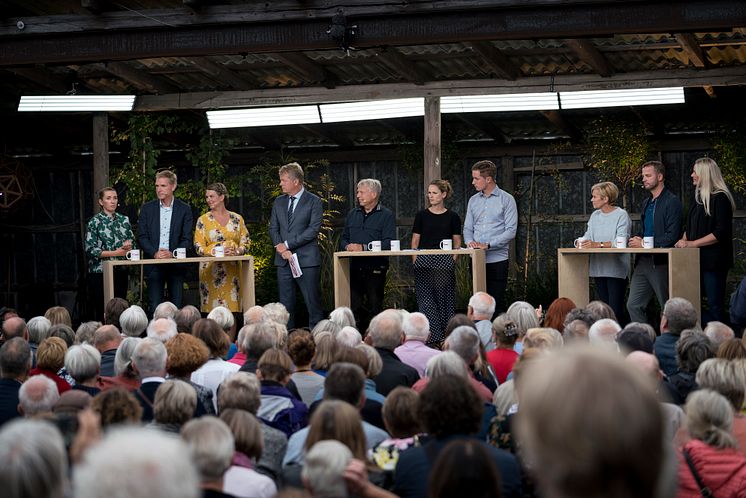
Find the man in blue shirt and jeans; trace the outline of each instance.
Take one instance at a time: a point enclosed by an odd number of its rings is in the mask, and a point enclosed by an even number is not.
[[[678,197],[664,186],[665,167],[660,161],[649,161],[642,166],[642,186],[652,195],[643,202],[641,214],[641,229],[639,235],[631,238],[629,242],[629,248],[643,248],[643,237],[654,237],[654,248],[671,248],[679,240],[681,233],[682,205]],[[668,281],[668,260],[666,254],[638,254],[630,283],[630,289],[627,304],[627,309],[632,322],[648,323],[646,312],[647,306],[654,292],[662,308],[669,296]]]
[[[487,291],[496,301],[494,317],[505,310],[504,296],[507,285],[509,244],[516,236],[518,218],[516,204],[513,196],[499,188],[496,183],[497,166],[491,161],[483,160],[472,165],[472,184],[478,192],[469,199],[463,230],[464,240],[469,248],[485,249]]]

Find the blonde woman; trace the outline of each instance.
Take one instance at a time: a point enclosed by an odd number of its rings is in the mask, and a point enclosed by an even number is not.
[[[735,205],[733,197],[723,179],[722,174],[716,162],[709,158],[702,158],[695,161],[691,176],[695,191],[695,197],[688,214],[686,231],[683,238],[676,243],[675,247],[682,248],[691,247],[700,248],[700,284],[707,299],[707,310],[702,313],[703,326],[710,321],[722,321],[724,308],[725,288],[728,271],[733,266],[732,221]]]

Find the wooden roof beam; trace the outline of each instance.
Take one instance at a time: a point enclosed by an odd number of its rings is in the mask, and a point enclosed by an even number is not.
[[[416,67],[414,62],[407,59],[400,51],[393,47],[388,47],[383,50],[376,53],[377,59],[403,79],[407,81],[411,81],[417,85],[422,85],[429,79],[424,72]]]
[[[302,53],[294,53],[289,52],[285,53],[274,53],[270,55],[298,72],[306,79],[310,82],[318,82],[323,84],[326,88],[331,89],[335,88],[338,82],[338,78],[326,68],[311,59]]]
[[[582,134],[575,126],[567,122],[560,111],[551,110],[549,111],[540,111],[541,113],[549,122],[571,138],[575,140],[581,138]]]
[[[237,90],[249,90],[258,86],[251,83],[231,70],[220,64],[216,63],[205,57],[192,57],[184,59],[189,63],[215,79],[219,82],[222,82]]]
[[[318,129],[319,125],[314,126],[304,125],[300,125],[300,128],[311,134],[337,145],[348,148],[353,148],[355,145],[354,141],[348,137],[340,133],[327,128],[322,129]]]
[[[483,41],[477,41],[469,43],[473,50],[480,55],[483,60],[487,65],[498,77],[513,81],[520,75],[520,70],[496,47],[491,42]]]
[[[567,39],[563,41],[579,59],[587,64],[597,73],[603,77],[612,77],[613,71],[607,60],[591,41],[579,39]]]
[[[165,94],[179,92],[179,89],[175,86],[161,78],[149,74],[139,70],[124,62],[107,62],[103,67],[106,71],[115,76],[126,81],[139,90],[145,91],[150,93]]]
[[[73,88],[71,83],[48,70],[40,67],[21,67],[17,68],[7,69],[7,71],[15,74],[21,77],[31,81],[43,87],[63,95]]]
[[[676,33],[674,36],[684,52],[695,67],[703,68],[707,67],[708,61],[693,33]]]
[[[512,138],[501,130],[500,128],[485,118],[474,114],[460,113],[455,116],[463,122],[498,143],[512,143]]]

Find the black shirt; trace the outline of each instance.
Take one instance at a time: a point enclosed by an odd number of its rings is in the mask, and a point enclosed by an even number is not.
[[[434,214],[428,208],[417,213],[414,221],[413,232],[420,235],[419,249],[440,249],[440,242],[444,239],[452,239],[453,235],[460,235],[461,231],[461,221],[459,216],[455,212],[448,210],[440,214]]]
[[[696,240],[711,233],[717,238],[718,242],[714,244],[700,248],[700,269],[705,270],[727,270],[733,266],[733,242],[732,223],[733,211],[730,201],[725,193],[720,192],[710,195],[710,209],[711,215],[707,215],[703,205],[693,200],[688,214],[686,235],[688,240]]]

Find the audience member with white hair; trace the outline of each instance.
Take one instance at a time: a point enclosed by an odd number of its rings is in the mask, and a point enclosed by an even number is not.
[[[38,345],[49,336],[49,330],[51,327],[51,323],[45,316],[36,316],[27,322],[27,327],[29,334],[29,344],[34,355],[38,346]]]
[[[353,326],[344,326],[339,332],[336,337],[336,341],[342,346],[351,347],[356,347],[357,345],[362,343],[362,336],[358,330]]]
[[[149,423],[153,418],[153,407],[157,391],[165,380],[167,360],[167,351],[165,345],[157,339],[147,338],[140,341],[135,348],[132,357],[132,364],[140,379],[141,383],[134,395],[143,408],[142,420]]]
[[[19,392],[19,412],[22,416],[31,418],[36,417],[44,417],[51,414],[54,406],[60,396],[55,382],[51,379],[43,375],[35,375],[26,380],[21,386]]]
[[[405,338],[405,342],[395,349],[394,352],[400,359],[404,363],[416,369],[421,377],[425,377],[425,367],[430,359],[440,354],[440,351],[426,346],[427,341],[430,334],[430,325],[427,316],[422,313],[416,312],[410,314],[403,322],[402,327]]]
[[[287,327],[288,322],[290,317],[290,314],[286,308],[282,303],[276,302],[264,304],[264,310],[265,318],[272,321],[279,323]]]
[[[589,332],[589,341],[591,345],[605,347],[612,351],[620,351],[616,342],[617,334],[622,330],[618,323],[614,320],[609,318],[604,318],[598,320],[591,325]]]
[[[223,306],[217,306],[211,310],[207,317],[209,319],[216,321],[228,336],[230,341],[229,350],[225,357],[226,360],[230,360],[237,353],[238,349],[236,343],[236,328],[235,318],[232,312],[227,308]]]
[[[243,326],[242,331],[244,334],[242,343],[246,356],[244,363],[239,370],[255,374],[257,367],[259,358],[268,350],[278,346],[278,338],[274,327],[267,321],[265,321]]]
[[[211,496],[215,497],[226,496],[222,493],[223,487],[224,475],[231,465],[235,449],[234,437],[225,422],[214,416],[207,416],[189,421],[182,429],[181,434],[182,438],[187,444],[192,459],[195,463],[201,478],[201,486],[203,490],[203,496]]]
[[[179,433],[183,425],[194,417],[197,405],[197,395],[196,391],[189,383],[179,380],[175,380],[169,379],[162,383],[160,387],[157,389],[153,405],[153,413],[154,417],[152,427],[168,432]]]
[[[304,485],[314,497],[331,497],[344,498],[349,496],[344,474],[347,467],[353,459],[352,453],[348,447],[336,440],[323,440],[314,444],[306,454],[301,476]]]
[[[523,348],[523,339],[527,331],[531,328],[536,328],[540,326],[535,309],[532,305],[524,301],[516,301],[508,307],[506,313],[508,318],[516,325],[518,332],[518,337],[514,346],[515,351],[520,354]]]
[[[380,374],[373,379],[376,385],[376,390],[385,397],[394,387],[401,386],[411,387],[420,377],[416,369],[402,362],[393,351],[401,345],[403,337],[401,315],[395,310],[389,309],[381,312],[370,321],[369,328],[369,335],[373,345],[380,355],[383,362],[383,368]]]
[[[476,330],[469,326],[458,326],[448,337],[444,345],[444,350],[448,350],[453,351],[458,354],[467,365],[472,377],[484,385],[487,392],[481,391],[479,393],[487,402],[491,401],[493,392],[496,388],[496,381],[482,377],[480,373],[475,371],[474,365],[480,359],[480,339]]]
[[[114,361],[114,377],[101,377],[102,390],[110,389],[116,387],[122,387],[130,391],[137,389],[140,384],[139,378],[132,366],[132,355],[137,345],[142,339],[138,337],[125,337],[117,349]]]
[[[471,296],[468,303],[467,316],[474,321],[483,347],[486,353],[496,348],[492,332],[492,317],[495,310],[496,302],[494,298],[485,292],[480,291]]]
[[[243,315],[244,321],[244,326],[264,321],[266,319],[266,315],[263,307],[261,306],[255,305],[246,310]]]
[[[169,301],[164,301],[158,305],[155,309],[153,313],[153,320],[161,318],[169,318],[173,319],[178,309],[176,305]]]
[[[722,343],[735,337],[735,334],[732,328],[721,322],[717,321],[710,321],[707,325],[704,330],[705,335],[709,338],[712,343],[714,348],[717,350]]]
[[[59,430],[48,422],[39,420],[20,419],[7,423],[0,431],[0,480],[3,498],[23,498],[32,497],[61,498],[66,496],[67,464],[67,454],[62,436]]]
[[[412,389],[418,393],[423,391],[432,379],[444,375],[450,375],[460,377],[468,381],[482,400],[488,403],[492,401],[492,393],[480,382],[473,377],[468,366],[461,356],[452,350],[447,350],[429,360],[426,366],[426,376],[421,379],[412,386]]]
[[[148,497],[171,498],[199,498],[201,494],[199,485],[200,479],[186,444],[178,438],[160,432],[142,428],[129,427],[110,430],[100,443],[90,448],[84,455],[83,460],[75,469],[73,479],[73,495],[77,498],[100,498],[106,496],[115,496],[119,498],[139,498]]]
[[[82,390],[94,396],[100,392],[97,382],[100,370],[101,356],[100,352],[93,346],[88,344],[74,345],[68,349],[65,355],[64,365],[67,372],[75,381],[74,390]]]
[[[84,322],[79,325],[75,332],[75,344],[89,344],[93,345],[93,339],[95,331],[102,326],[101,322],[95,321],[87,321],[89,322]]]
[[[329,315],[329,320],[335,323],[341,327],[349,326],[355,328],[356,324],[354,315],[352,311],[349,307],[343,306],[335,308]]]
[[[132,305],[124,310],[120,316],[119,320],[122,334],[129,337],[141,337],[148,325],[148,320],[145,312],[139,305]]]
[[[178,334],[176,322],[171,317],[165,317],[161,318],[155,318],[148,324],[147,331],[147,337],[158,340],[165,344],[170,339],[174,337]]]

